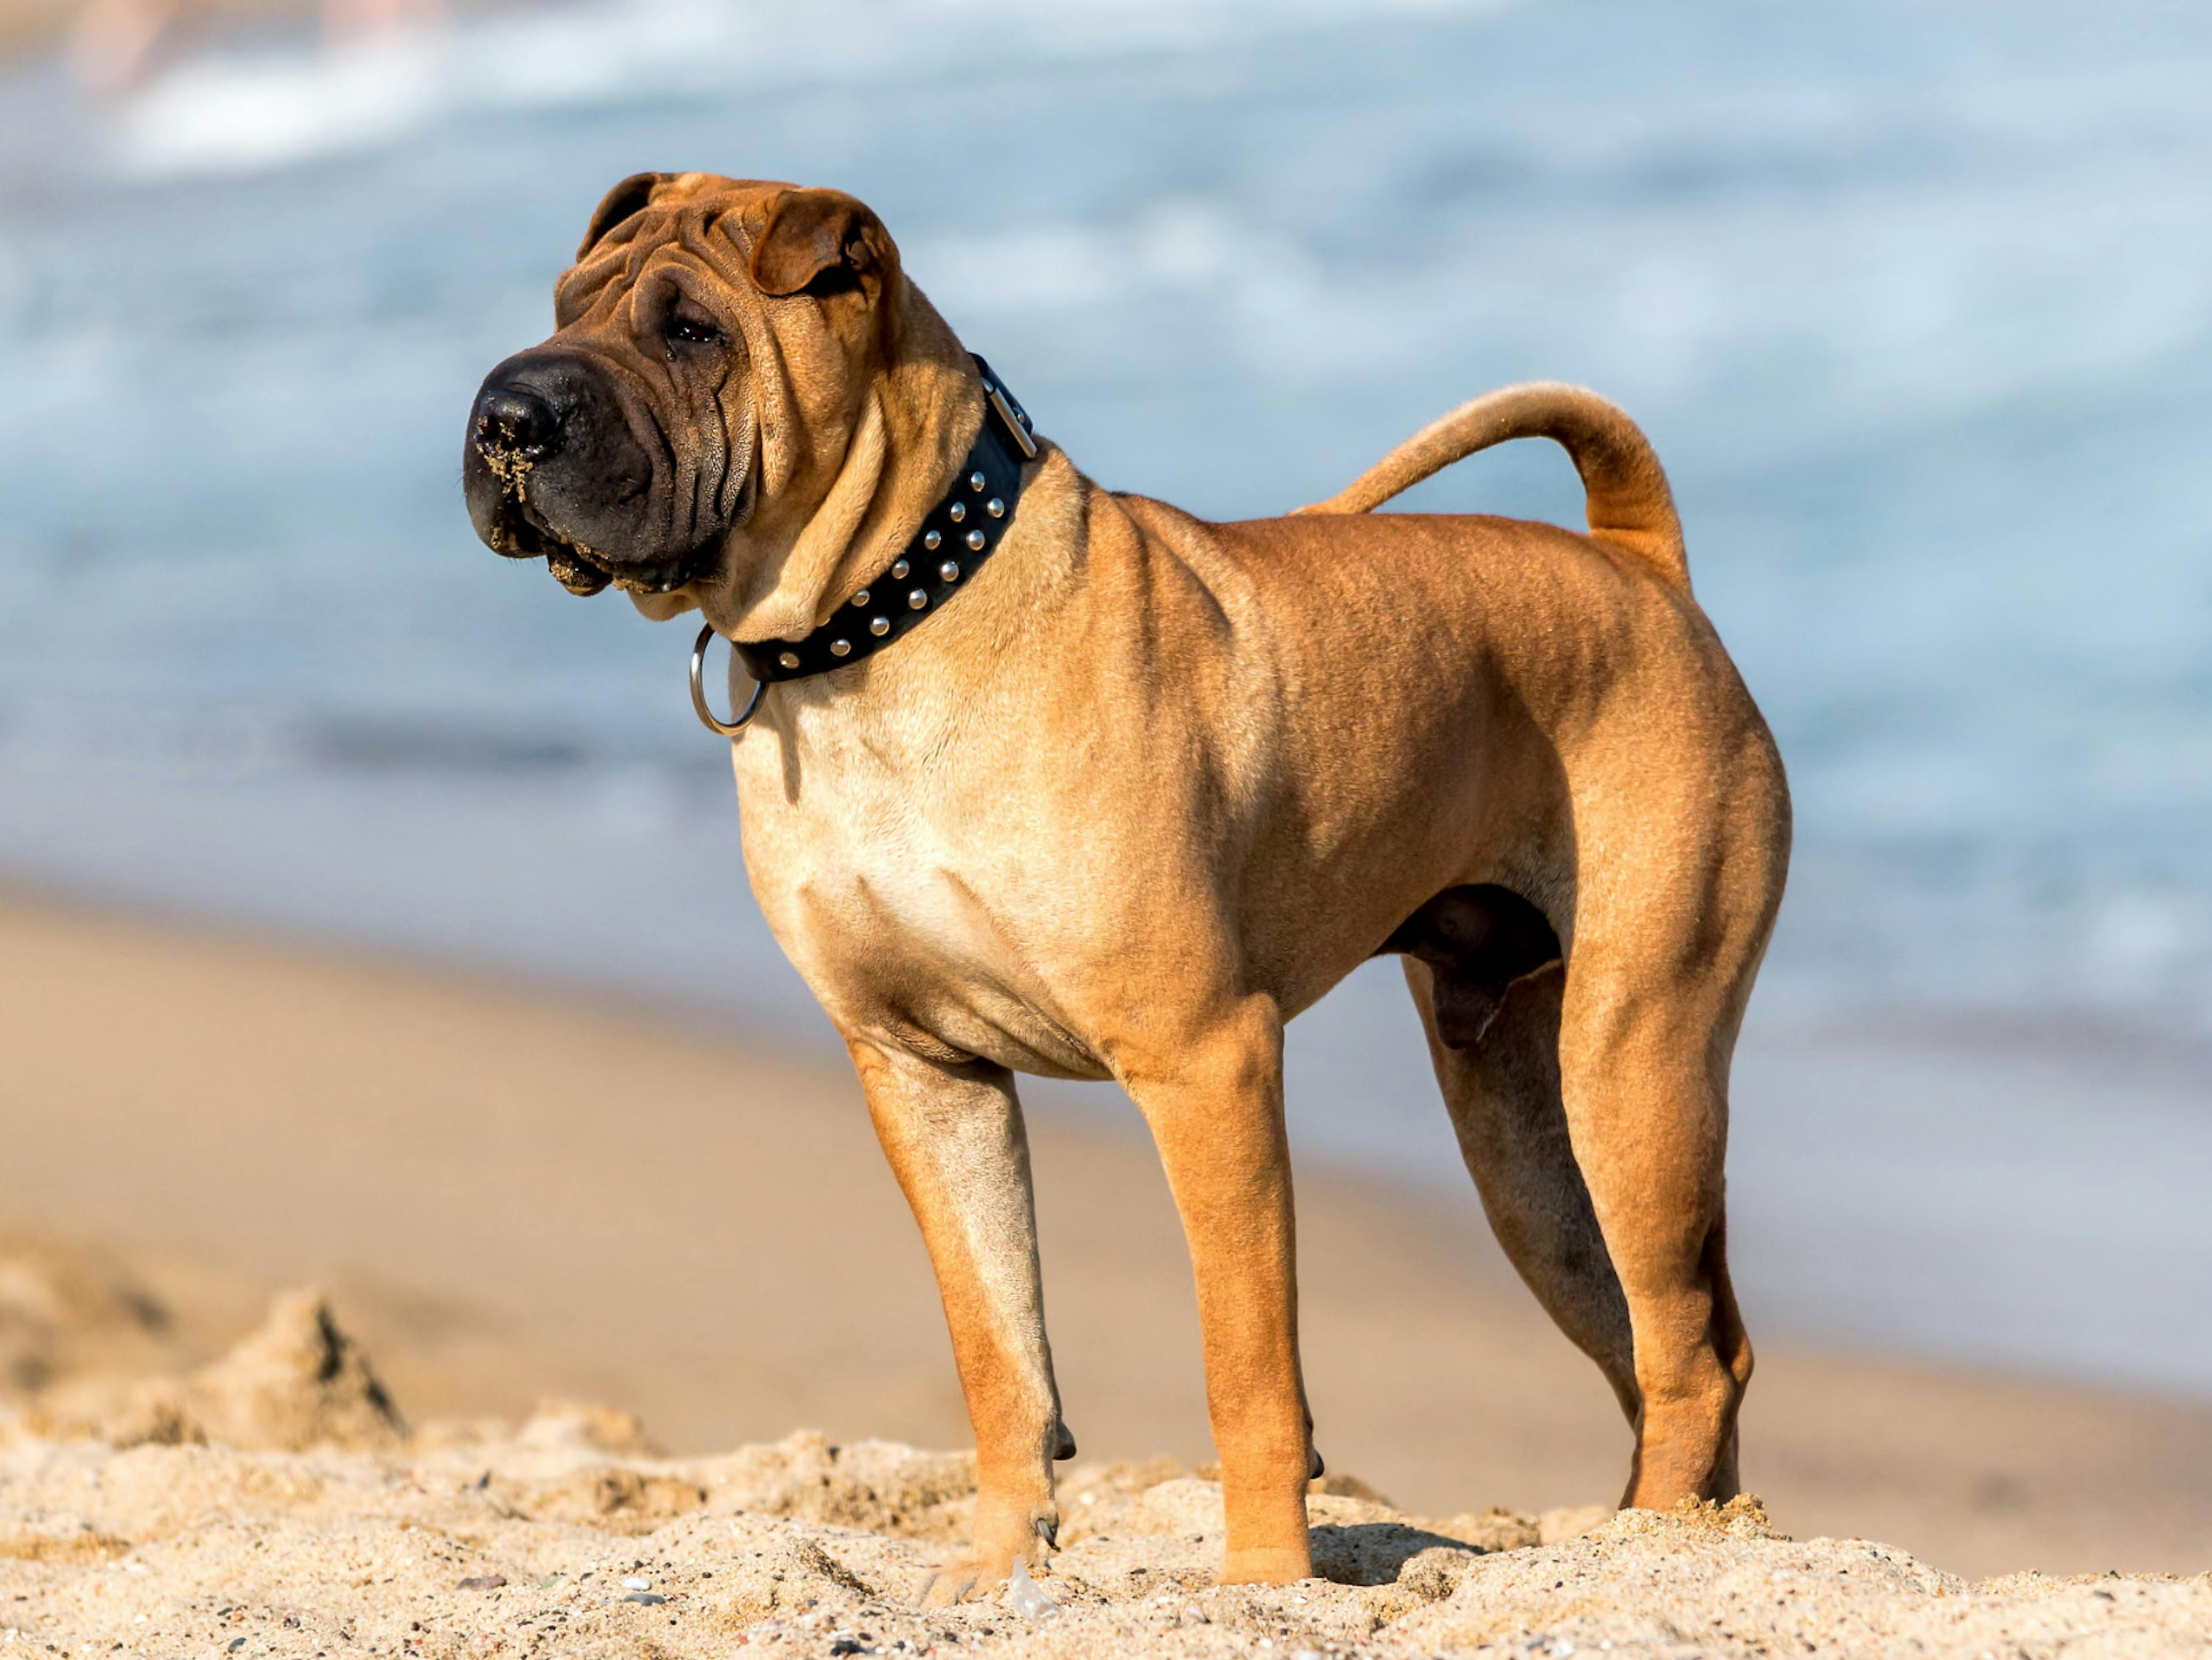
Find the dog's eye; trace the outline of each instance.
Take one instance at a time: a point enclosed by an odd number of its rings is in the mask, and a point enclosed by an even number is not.
[[[671,313],[665,329],[665,337],[669,343],[705,346],[720,346],[726,344],[726,337],[714,319],[702,311],[687,304],[679,307]]]

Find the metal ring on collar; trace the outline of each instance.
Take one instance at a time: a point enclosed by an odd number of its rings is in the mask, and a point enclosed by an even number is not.
[[[719,719],[712,711],[703,685],[703,669],[708,646],[716,635],[712,623],[703,626],[696,642],[690,661],[690,679],[691,699],[699,719],[711,731],[723,737],[734,737],[741,733],[755,718],[765,692],[765,682],[755,681],[752,695],[744,709],[728,723]]]

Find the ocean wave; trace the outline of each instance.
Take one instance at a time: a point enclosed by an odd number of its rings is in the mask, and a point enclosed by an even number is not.
[[[443,31],[411,30],[318,52],[299,44],[213,51],[172,67],[118,111],[113,134],[116,159],[126,173],[151,177],[235,174],[283,167],[396,142],[438,123],[521,110],[586,106],[643,97],[741,96],[770,82],[781,88],[832,79],[846,88],[884,80],[937,82],[988,97],[993,82],[1045,64],[1199,50],[1364,17],[1492,13],[1534,0],[812,0],[802,6],[767,0],[629,0],[626,3],[466,17]]]

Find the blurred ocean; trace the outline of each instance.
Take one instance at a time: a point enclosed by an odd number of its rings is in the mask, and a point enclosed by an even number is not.
[[[829,1036],[745,893],[723,748],[696,727],[681,684],[690,629],[652,627],[615,596],[585,604],[474,543],[457,490],[464,412],[485,368],[550,329],[550,288],[602,190],[632,170],[696,167],[841,185],[882,211],[919,283],[1094,477],[1221,517],[1271,513],[1332,492],[1390,444],[1465,396],[1525,377],[1581,380],[1623,401],[1652,435],[1677,487],[1698,589],[1782,739],[1800,813],[1794,880],[1738,1070],[1731,1227],[1753,1327],[2212,1392],[2212,11],[2199,5],[1580,0],[811,0],[805,4],[638,3],[477,15],[448,32],[319,57],[283,39],[178,65],[121,111],[88,115],[50,64],[0,79],[0,873],[28,881],[627,989],[807,1044]],[[1366,970],[1293,1030],[1292,1116],[1303,1144],[1464,1188],[1395,967]],[[1520,446],[1451,471],[1411,503],[1580,520],[1572,471],[1549,447]]]

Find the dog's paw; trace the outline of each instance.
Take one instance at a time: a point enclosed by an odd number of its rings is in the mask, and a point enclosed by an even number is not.
[[[971,1552],[936,1572],[925,1587],[919,1603],[925,1608],[946,1608],[963,1602],[982,1600],[1002,1590],[1010,1579],[1017,1562],[1029,1566],[1035,1554],[1015,1551]]]
[[[947,1608],[965,1601],[980,1600],[997,1593],[1007,1584],[1018,1562],[1033,1572],[1042,1570],[1053,1553],[1058,1518],[1055,1512],[1032,1516],[1023,1528],[991,1544],[979,1540],[973,1549],[939,1570],[925,1586],[919,1602],[927,1608]]]
[[[1282,1586],[1312,1576],[1310,1548],[1303,1543],[1293,1547],[1246,1548],[1226,1553],[1216,1583],[1224,1585],[1249,1584]]]

